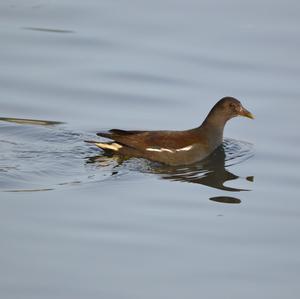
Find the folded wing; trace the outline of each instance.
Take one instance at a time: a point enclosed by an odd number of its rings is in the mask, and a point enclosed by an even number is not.
[[[184,148],[192,144],[200,141],[199,135],[192,130],[188,131],[128,131],[116,129],[113,129],[106,132],[100,132],[96,135],[103,137],[108,138],[116,142],[121,145],[133,148],[142,152],[146,151],[150,149],[173,149]]]

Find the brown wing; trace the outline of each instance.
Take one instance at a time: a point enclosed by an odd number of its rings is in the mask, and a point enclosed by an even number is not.
[[[147,132],[145,131],[137,131],[139,130],[132,131],[117,129],[111,129],[111,130],[103,132],[98,132],[97,135],[100,136],[112,139],[115,137],[113,136],[125,136],[138,134]]]
[[[201,142],[205,143],[204,137],[202,137],[193,130],[185,131],[127,131],[115,129],[106,132],[100,132],[96,135],[111,139],[123,145],[134,148],[140,151],[144,151],[147,148],[160,148],[175,149],[182,148],[188,146],[192,144]]]

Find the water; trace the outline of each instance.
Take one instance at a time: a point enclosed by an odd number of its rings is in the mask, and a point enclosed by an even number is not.
[[[299,292],[300,261],[299,250],[300,207],[299,202],[299,123],[300,31],[299,4],[295,1],[167,1],[59,1],[3,1],[0,5],[1,22],[0,71],[1,110],[0,133],[0,214],[1,246],[0,298],[187,298],[295,298]],[[111,128],[134,129],[188,129],[199,124],[216,101],[226,95],[236,96],[257,117],[255,121],[240,118],[230,121],[225,130],[226,138],[222,148],[207,160],[192,166],[173,168],[138,159],[122,162],[115,158],[108,157],[82,140],[94,139],[96,131]]]

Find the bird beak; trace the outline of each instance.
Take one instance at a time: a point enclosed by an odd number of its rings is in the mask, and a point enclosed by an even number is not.
[[[254,115],[249,111],[243,107],[241,107],[241,109],[239,113],[239,115],[252,119],[255,119]]]

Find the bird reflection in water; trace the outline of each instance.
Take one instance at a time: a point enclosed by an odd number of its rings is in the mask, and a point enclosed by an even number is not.
[[[146,173],[151,173],[159,175],[161,179],[198,184],[204,185],[215,189],[232,192],[250,191],[251,190],[226,186],[225,184],[230,181],[236,180],[241,178],[226,169],[226,162],[230,163],[231,166],[249,158],[253,155],[249,149],[242,149],[244,144],[240,144],[232,140],[227,140],[211,155],[203,161],[191,165],[179,166],[170,166],[162,164],[145,161],[142,168],[140,162],[135,169]],[[128,167],[128,161],[117,156],[104,156],[102,155],[89,158],[87,162],[90,163],[98,163],[99,166],[106,166],[114,161],[114,165],[112,175],[118,173],[118,169],[125,162]],[[228,196],[211,197],[210,200],[221,203],[236,204],[242,203],[239,198]],[[252,182],[254,178],[251,176],[244,178],[248,181]],[[239,161],[235,161],[236,156],[241,159]],[[132,170],[132,162],[130,167]]]
[[[153,168],[154,172],[160,174],[162,179],[192,183],[199,184],[225,191],[236,192],[247,191],[251,191],[247,189],[236,188],[225,186],[227,182],[239,179],[240,177],[227,170],[225,167],[226,158],[224,147],[220,146],[210,157],[199,163],[192,165],[179,168],[164,166]],[[217,197],[211,197],[209,200],[221,203],[234,204],[238,204],[242,202],[239,198],[228,196],[219,196]],[[245,179],[252,182],[254,179],[251,175]]]

